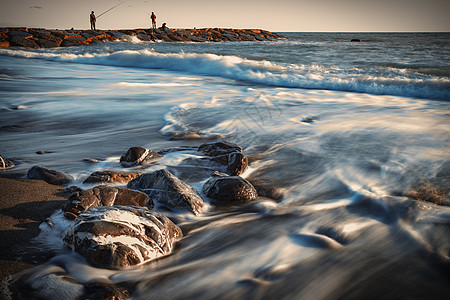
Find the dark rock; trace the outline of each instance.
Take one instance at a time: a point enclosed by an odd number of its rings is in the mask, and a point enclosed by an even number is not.
[[[27,174],[27,178],[32,179],[41,179],[47,182],[48,183],[56,185],[64,185],[74,180],[71,176],[65,173],[50,169],[38,166],[34,166],[29,170]]]
[[[57,42],[48,40],[46,39],[39,39],[37,42],[38,45],[42,48],[51,48],[58,47],[60,46],[60,42],[59,45]]]
[[[9,169],[15,166],[14,165],[12,162],[5,158],[0,155],[0,170],[4,170]]]
[[[17,46],[29,48],[33,48],[35,49],[39,48],[39,47],[36,42],[32,39],[25,38],[20,36],[12,36],[10,40],[11,45],[13,46]]]
[[[64,189],[64,193],[69,196],[74,193],[81,192],[83,191],[83,189],[77,186],[69,186]]]
[[[140,40],[145,41],[151,41],[151,37],[148,35],[143,33],[139,33],[136,35]]]
[[[109,283],[91,282],[93,283],[88,283],[84,285],[84,293],[82,299],[110,300],[121,300],[130,299],[130,293],[123,287],[115,285]]]
[[[76,46],[85,45],[89,43],[85,38],[80,36],[76,36],[76,37],[64,39],[61,44],[61,46],[65,47]]]
[[[207,180],[203,186],[202,191],[206,196],[214,200],[214,204],[217,206],[236,205],[256,200],[258,196],[257,192],[253,185],[246,180],[238,176],[227,176],[216,171],[211,178]]]
[[[361,42],[361,40],[359,39],[351,39],[351,42]]]
[[[242,148],[239,146],[235,144],[228,142],[216,142],[214,143],[207,143],[203,144],[198,147],[198,151],[208,156],[215,156],[232,153],[235,152],[241,152],[242,154]]]
[[[144,174],[134,179],[128,183],[127,187],[133,189],[141,190],[150,196],[154,201],[163,206],[169,208],[184,208],[189,210],[196,215],[200,214],[201,210],[204,205],[204,201],[200,196],[195,189],[166,170],[158,170],[153,172]]]
[[[256,178],[248,178],[248,181],[253,185],[256,190],[259,197],[264,197],[272,199],[277,201],[281,201],[283,197],[283,193],[281,189],[275,184],[272,182],[268,182],[268,181]]]
[[[76,252],[82,255],[91,264],[95,266],[110,268],[125,267],[138,264],[169,254],[174,244],[182,235],[182,230],[164,215],[152,212],[145,208],[126,206],[112,206],[110,207],[98,207],[92,208],[79,215],[67,230],[63,239],[66,244]]]
[[[248,160],[246,156],[242,153],[242,148],[235,144],[227,142],[217,142],[215,143],[207,143],[199,146],[198,151],[208,156],[212,156],[211,160],[215,161],[221,164],[226,166],[226,170],[229,175],[239,175],[244,172],[248,165]]]
[[[100,159],[90,158],[86,158],[82,160],[85,162],[90,163],[97,163],[101,161]]]
[[[142,174],[140,173],[134,172],[110,171],[99,171],[91,174],[83,183],[126,183]]]
[[[12,38],[14,37],[18,37],[26,39],[33,38],[33,36],[32,34],[25,31],[12,31],[7,34]]]
[[[91,189],[71,194],[67,202],[62,207],[62,211],[64,212],[64,216],[69,219],[74,219],[81,213],[91,208],[101,206],[128,205],[153,208],[153,202],[145,193],[121,187],[115,187],[99,186]]]
[[[159,154],[151,150],[145,148],[139,147],[133,147],[127,150],[127,152],[121,156],[120,161],[122,165],[122,166],[127,167],[138,165],[147,162],[151,160],[157,159],[161,157]]]
[[[227,169],[227,173],[230,175],[239,175],[243,173],[247,167],[248,165],[248,160],[246,156],[242,153],[240,152],[233,152],[235,153],[230,153],[228,156]]]
[[[208,40],[204,38],[196,36],[191,35],[191,36],[188,37],[189,40],[195,42],[207,42]]]

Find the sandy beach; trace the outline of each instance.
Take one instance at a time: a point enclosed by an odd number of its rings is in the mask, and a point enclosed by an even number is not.
[[[0,238],[2,241],[2,246],[0,250],[0,278],[2,279],[42,262],[38,257],[23,257],[20,254],[21,250],[29,246],[31,240],[39,234],[39,225],[57,209],[59,208],[65,199],[63,196],[63,188],[59,186],[49,184],[42,180],[36,180],[0,177]],[[6,174],[1,174],[0,176],[6,176]]]

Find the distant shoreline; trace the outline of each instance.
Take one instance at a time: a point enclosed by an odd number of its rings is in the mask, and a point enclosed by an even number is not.
[[[150,29],[97,30],[78,30],[74,29],[68,30],[16,27],[2,27],[0,30],[0,48],[17,47],[34,48],[32,49],[90,45],[88,44],[116,40],[125,40],[130,37],[146,42],[154,41],[173,42],[228,42],[251,41],[272,41],[283,37],[275,33],[260,29],[209,28],[195,29],[158,29],[154,30]]]

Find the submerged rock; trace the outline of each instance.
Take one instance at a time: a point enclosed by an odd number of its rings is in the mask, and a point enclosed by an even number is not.
[[[88,210],[79,215],[74,222],[66,231],[63,240],[71,249],[85,257],[88,262],[95,266],[111,268],[124,267],[135,265],[169,254],[173,247],[174,242],[181,238],[182,230],[162,214],[151,212],[145,208],[126,206],[112,206],[110,207],[96,207]]]
[[[441,186],[430,183],[423,183],[410,189],[405,192],[405,196],[416,200],[430,202],[439,205],[450,206],[450,186]]]
[[[27,176],[28,179],[41,179],[47,182],[48,183],[56,185],[64,185],[74,180],[71,176],[65,173],[50,169],[38,166],[34,166],[28,171]]]
[[[244,155],[241,147],[235,144],[227,142],[216,142],[214,143],[209,143],[203,144],[198,147],[198,151],[202,153],[207,156],[210,156],[212,160],[226,166],[226,170],[227,174],[232,175],[239,175],[244,172],[248,165],[248,158]]]
[[[120,161],[122,165],[122,166],[127,167],[138,165],[149,161],[155,159],[159,158],[162,156],[157,153],[151,150],[145,148],[139,147],[133,147],[127,150],[127,152],[121,156]]]
[[[203,144],[198,147],[198,151],[208,156],[217,156],[225,154],[229,154],[235,152],[243,152],[241,147],[235,144],[228,142],[225,141],[223,142],[207,143]]]
[[[141,173],[133,172],[111,171],[99,171],[91,174],[88,178],[83,181],[83,183],[127,183],[131,180],[141,175]]]
[[[130,299],[130,294],[127,289],[123,287],[109,283],[95,282],[91,282],[84,285],[84,293],[81,299],[89,299],[106,300],[110,299],[113,300],[121,300]]]
[[[8,169],[14,167],[14,164],[12,162],[0,155],[0,170],[3,170]]]
[[[132,180],[128,183],[127,187],[131,189],[140,190],[146,193],[152,199],[159,204],[170,209],[171,208],[184,208],[189,210],[196,215],[200,214],[201,210],[204,205],[204,201],[200,196],[195,189],[169,172],[161,169],[153,172],[144,174]]]
[[[206,196],[214,200],[214,204],[218,206],[233,205],[237,205],[256,200],[258,195],[256,190],[251,183],[239,176],[230,176],[218,172],[214,172],[211,178],[207,180],[203,186],[202,191]]]
[[[73,193],[62,207],[62,211],[64,212],[64,216],[69,219],[73,219],[86,210],[91,208],[100,206],[127,205],[144,207],[153,208],[153,202],[147,194],[137,191],[125,188],[119,187],[98,186],[88,190]]]

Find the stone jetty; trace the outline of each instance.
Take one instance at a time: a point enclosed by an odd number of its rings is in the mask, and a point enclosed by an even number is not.
[[[39,48],[45,48],[75,46],[86,45],[94,43],[116,40],[126,40],[132,37],[142,41],[187,42],[225,42],[248,41],[269,41],[278,39],[283,37],[275,33],[259,29],[236,29],[214,28],[192,29],[159,29],[155,30],[149,29],[102,30],[64,30],[20,27],[22,28],[0,28],[0,48],[14,47]]]

